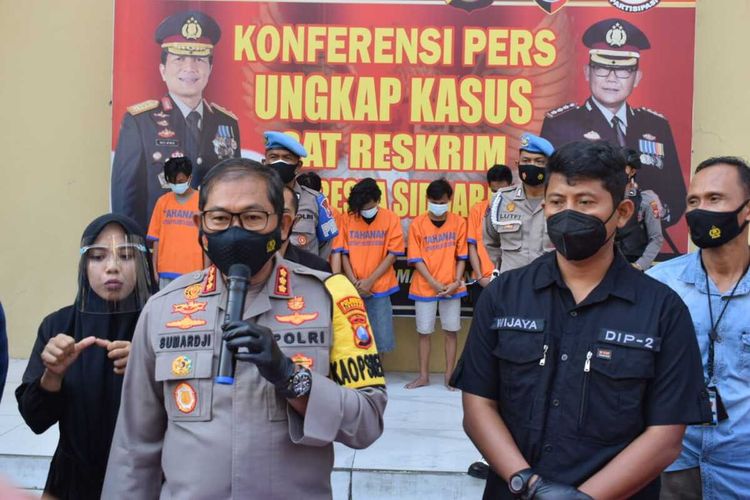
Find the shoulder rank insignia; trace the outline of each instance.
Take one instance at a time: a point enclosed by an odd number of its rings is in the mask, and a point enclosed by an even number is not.
[[[234,119],[234,120],[238,120],[237,116],[229,110],[215,103],[211,103],[211,105],[210,106],[220,111],[224,114]]]
[[[203,287],[201,291],[201,295],[211,293],[216,291],[217,285],[217,269],[215,265],[211,265],[207,271],[205,279],[203,283]]]
[[[274,294],[282,296],[290,296],[289,283],[289,273],[288,269],[284,266],[279,266],[276,273],[274,289]]]
[[[578,107],[575,102],[571,102],[563,105],[553,110],[548,111],[545,115],[549,118],[553,118],[560,115],[573,109],[578,109],[579,105]]]
[[[639,110],[637,111],[642,111],[647,112],[658,117],[663,118],[661,119],[666,119],[666,117],[662,114],[660,113],[645,107],[641,107],[637,109]]]
[[[126,110],[132,115],[137,115],[150,110],[154,109],[159,106],[159,101],[151,99],[129,106]]]

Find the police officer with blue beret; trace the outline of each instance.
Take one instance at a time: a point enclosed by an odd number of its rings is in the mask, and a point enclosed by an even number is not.
[[[583,104],[569,103],[548,112],[543,123],[541,134],[558,148],[569,142],[585,139],[595,140],[602,139],[617,145],[637,150],[643,167],[639,173],[639,183],[642,188],[655,191],[664,204],[664,214],[662,221],[665,227],[675,224],[681,217],[685,209],[686,187],[669,122],[662,114],[644,107],[634,108],[626,102],[634,88],[638,86],[643,76],[639,66],[642,51],[650,48],[649,40],[638,27],[622,19],[607,19],[596,23],[587,29],[583,36],[583,44],[589,48],[589,62],[584,68],[585,77],[589,84],[591,95]]]
[[[338,229],[327,198],[321,193],[305,186],[300,185],[296,180],[297,175],[302,166],[302,158],[307,157],[307,152],[302,144],[290,135],[276,131],[265,131],[264,135],[265,141],[265,157],[263,161],[275,169],[279,174],[283,182],[297,194],[299,205],[296,219],[290,234],[290,243],[294,246],[325,259],[329,257],[334,237],[338,234]]]
[[[476,306],[468,339],[451,383],[463,391],[464,429],[491,466],[483,498],[488,499],[584,500],[594,498],[659,499],[659,474],[680,454],[685,426],[705,422],[711,413],[690,312],[675,292],[631,267],[615,247],[613,235],[631,219],[635,205],[626,196],[625,160],[618,148],[606,142],[582,140],[558,148],[547,164],[544,207],[548,232],[555,249],[527,265],[501,274],[484,290]]]
[[[517,162],[518,174],[523,184],[500,189],[494,196],[489,207],[489,212],[484,220],[483,233],[483,240],[489,255],[500,273],[526,265],[544,253],[553,249],[547,234],[542,204],[547,161],[554,151],[553,145],[547,139],[525,132],[521,137],[521,145]]]
[[[111,182],[111,196],[113,212],[124,214],[134,219],[146,230],[157,199],[169,189],[163,174],[163,165],[171,157],[189,156],[194,166],[192,187],[197,187],[205,174],[213,165],[224,159],[240,156],[240,139],[237,117],[230,111],[215,103],[210,103],[203,98],[203,91],[208,83],[212,68],[214,49],[221,37],[221,29],[213,18],[199,11],[184,11],[172,15],[163,20],[156,30],[155,38],[162,50],[159,71],[168,93],[159,99],[150,99],[128,107],[123,119],[113,162]]]

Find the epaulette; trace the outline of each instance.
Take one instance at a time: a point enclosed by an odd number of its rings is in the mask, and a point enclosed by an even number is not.
[[[639,111],[644,111],[661,118],[666,120],[666,117],[662,114],[660,113],[645,107],[641,107],[636,109]]]
[[[315,197],[317,201],[317,198],[321,193],[313,189],[303,185],[299,184],[298,185],[300,188],[301,192],[306,192],[314,196],[316,196]]]
[[[571,110],[580,108],[575,102],[571,102],[563,105],[553,110],[547,112],[546,115],[549,118],[553,118]]]
[[[158,291],[154,296],[162,296],[177,292],[185,294],[186,299],[193,299],[199,296],[203,290],[203,280],[207,273],[206,269],[190,273],[184,274],[176,278],[168,285],[164,288]]]
[[[324,283],[326,280],[332,276],[331,273],[310,268],[300,264],[287,261],[290,264],[289,267],[294,274],[309,276],[313,277]]]
[[[215,103],[211,103],[211,106],[237,121],[238,119],[236,115],[229,110]]]
[[[137,115],[142,113],[156,108],[160,105],[158,100],[150,99],[127,107],[127,111],[132,115]]]

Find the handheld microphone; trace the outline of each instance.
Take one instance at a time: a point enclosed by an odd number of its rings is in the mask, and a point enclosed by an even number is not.
[[[249,267],[243,264],[234,264],[229,268],[228,279],[228,294],[225,318],[225,323],[233,321],[241,320],[243,315],[246,295],[251,273]],[[220,384],[231,385],[234,383],[234,377],[236,361],[233,352],[226,346],[227,342],[223,340],[220,350],[218,371],[215,381]]]

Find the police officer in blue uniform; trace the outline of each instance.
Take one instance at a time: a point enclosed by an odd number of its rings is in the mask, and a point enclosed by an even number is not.
[[[291,245],[316,255],[325,260],[330,256],[333,240],[338,233],[338,229],[327,199],[322,193],[297,183],[297,175],[302,166],[302,159],[307,156],[307,152],[302,144],[290,135],[276,131],[265,131],[264,135],[265,143],[265,157],[262,161],[271,166],[280,176],[285,185],[294,191],[297,196],[298,204],[297,217],[289,239]]]
[[[625,196],[625,160],[616,147],[602,141],[578,141],[562,147],[548,160],[545,205],[549,236],[556,249],[521,268],[503,273],[486,288],[476,307],[467,343],[452,383],[463,391],[464,429],[492,467],[485,489],[484,499],[520,498],[553,499],[623,498],[658,499],[658,475],[679,455],[685,425],[704,422],[710,412],[702,377],[701,360],[689,312],[676,293],[630,266],[614,247],[613,234],[629,220],[635,207]]]
[[[169,189],[163,175],[163,164],[171,157],[188,156],[194,165],[192,187],[196,188],[207,171],[215,164],[224,159],[240,156],[240,139],[237,118],[231,111],[203,99],[203,91],[210,77],[214,47],[221,37],[221,30],[213,18],[199,11],[185,11],[168,16],[157,28],[155,38],[162,48],[160,72],[169,93],[159,99],[152,99],[130,106],[123,119],[113,162],[111,182],[112,211],[134,218],[146,230],[157,199]]]
[[[685,211],[686,187],[669,122],[663,115],[644,107],[634,108],[626,102],[633,90],[640,82],[643,76],[639,66],[641,51],[651,47],[645,34],[633,24],[621,19],[607,19],[590,26],[583,35],[583,44],[589,48],[589,62],[584,68],[584,73],[590,87],[591,95],[583,104],[569,103],[548,112],[545,117],[540,135],[549,140],[557,149],[568,142],[586,139],[595,140],[602,139],[617,145],[638,150],[643,167],[639,173],[640,188],[656,191],[664,206],[663,226],[667,227],[676,223]]]

